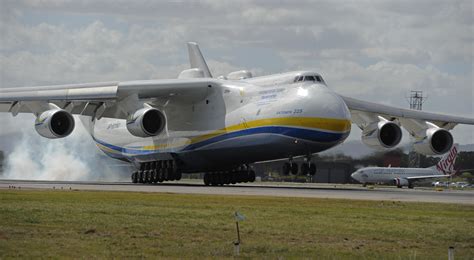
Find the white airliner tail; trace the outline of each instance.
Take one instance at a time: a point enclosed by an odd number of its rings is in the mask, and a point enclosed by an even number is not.
[[[435,166],[429,167],[444,175],[453,175],[457,172],[454,166],[458,154],[458,150],[457,145],[453,145],[453,146],[449,152],[444,155],[438,163]]]
[[[190,64],[192,69],[195,68],[202,70],[204,77],[208,78],[212,78],[212,75],[202,54],[197,43],[193,42],[188,42],[187,44]]]

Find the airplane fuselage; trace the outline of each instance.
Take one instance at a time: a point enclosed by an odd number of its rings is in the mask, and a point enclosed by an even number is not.
[[[410,177],[427,176],[435,176],[440,174],[432,168],[409,168],[387,167],[368,167],[359,170],[352,174],[352,177],[362,183],[377,183],[394,184],[394,179],[405,179]]]
[[[133,136],[127,130],[125,120],[104,118],[91,122],[85,122],[99,148],[111,157],[137,163],[150,161],[175,159],[180,162],[184,172],[194,172],[229,168],[238,165],[260,161],[280,159],[313,154],[330,148],[344,141],[350,133],[350,113],[343,100],[322,82],[310,81],[294,82],[295,77],[302,74],[302,72],[289,73],[243,80],[222,80],[223,87],[217,88],[210,86],[208,95],[198,102],[192,104],[159,100],[151,100],[154,106],[160,107],[166,116],[167,125],[163,133],[155,137],[143,138]]]

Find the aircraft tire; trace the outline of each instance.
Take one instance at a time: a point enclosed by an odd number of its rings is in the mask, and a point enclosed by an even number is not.
[[[151,177],[150,170],[146,170],[145,173],[145,178],[144,183],[150,183]]]
[[[177,181],[181,180],[182,176],[182,172],[179,170],[176,171],[176,176],[175,180],[179,180]]]
[[[153,183],[157,183],[158,181],[158,170],[156,169],[152,171],[152,181]]]
[[[292,163],[291,166],[291,172],[293,175],[297,175],[298,173],[298,165],[296,163]]]
[[[205,186],[209,186],[210,184],[210,178],[209,173],[205,173],[203,177],[203,181]]]
[[[237,176],[236,172],[232,172],[230,173],[231,179],[231,184],[236,184],[237,182]]]
[[[250,172],[247,171],[243,172],[242,177],[243,175],[243,180],[241,180],[245,183],[249,182],[249,173]]]
[[[310,167],[310,165],[306,162],[304,163],[302,163],[301,166],[301,171],[300,169],[301,175],[305,176],[309,173]]]
[[[222,172],[218,172],[217,175],[217,184],[220,186],[224,185],[224,177]]]
[[[131,177],[132,181],[132,183],[137,183],[138,182],[138,178],[137,177],[138,173],[137,172],[133,172]]]
[[[290,174],[291,167],[290,163],[287,162],[283,164],[282,171],[283,175],[287,176],[288,175]]]
[[[138,174],[138,183],[144,183],[144,177],[143,179],[144,172],[143,171],[139,171]]]
[[[164,180],[164,169],[158,169],[158,182],[162,183]]]
[[[230,185],[232,181],[232,176],[230,172],[225,172],[224,175],[225,179],[224,177],[225,183],[226,185]]]
[[[254,182],[256,178],[256,175],[254,170],[250,170],[248,174],[248,181],[250,182]]]
[[[217,186],[217,174],[215,173],[211,173],[209,174],[210,176],[210,184],[213,186]]]
[[[316,165],[315,163],[310,163],[309,172],[310,175],[313,176],[315,175],[317,170]]]

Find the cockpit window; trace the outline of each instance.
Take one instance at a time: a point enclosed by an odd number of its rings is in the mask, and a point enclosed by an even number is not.
[[[308,81],[319,82],[324,83],[324,81],[321,76],[317,75],[310,75],[306,76],[299,76],[295,77],[294,82]]]

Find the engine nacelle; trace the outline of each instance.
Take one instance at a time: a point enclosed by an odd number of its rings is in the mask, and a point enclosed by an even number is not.
[[[408,180],[403,178],[396,178],[393,180],[393,184],[398,187],[406,186],[410,186],[410,184]]]
[[[244,70],[240,70],[242,71],[238,71],[232,72],[227,75],[227,79],[232,80],[239,80],[243,79],[252,78],[252,73],[250,71]]]
[[[421,141],[415,142],[414,147],[415,151],[424,155],[438,155],[443,154],[449,151],[453,145],[453,138],[450,132],[444,129],[440,128],[430,128],[426,130],[425,135]]]
[[[145,108],[138,110],[129,117],[126,124],[128,130],[132,135],[140,137],[147,137],[156,136],[160,134],[163,130],[166,124],[166,120],[164,114],[160,111],[158,109],[149,107],[150,108]]]
[[[72,115],[68,112],[64,110],[60,109],[51,109],[53,110],[48,110],[40,114],[37,118],[35,122],[35,129],[41,136],[52,139],[61,138],[68,136],[74,129],[75,125],[75,121]]]
[[[362,142],[368,146],[372,148],[380,150],[389,149],[394,147],[400,143],[402,137],[402,133],[401,129],[399,125],[393,122],[386,120],[388,121],[383,121],[375,122],[366,127],[363,131],[362,136]]]

